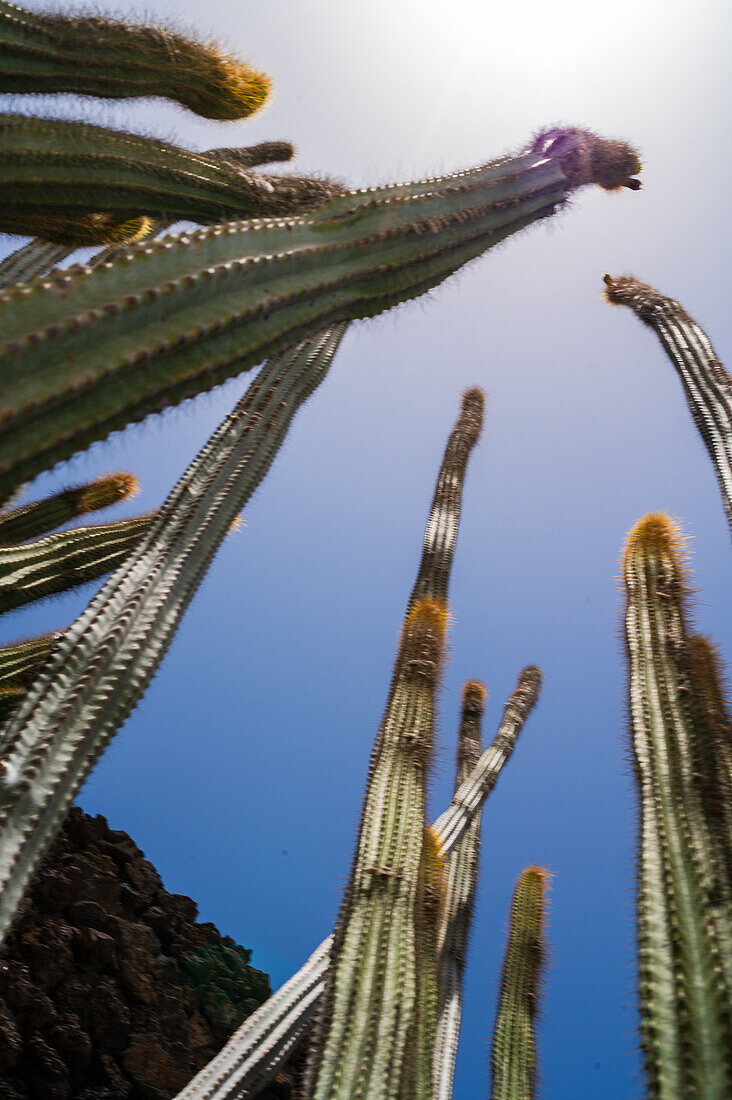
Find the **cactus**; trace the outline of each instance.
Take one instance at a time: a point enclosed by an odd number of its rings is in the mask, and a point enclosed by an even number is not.
[[[417,970],[415,915],[423,837],[426,789],[425,773],[432,752],[435,700],[447,615],[442,602],[420,599],[406,615],[396,667],[396,679],[372,758],[355,857],[335,933],[328,984],[313,1050],[312,1083],[305,1090],[317,1099],[361,1094],[371,1098],[396,1097],[404,1086],[403,1072],[416,1024]]]
[[[133,25],[94,16],[63,17],[54,13],[30,12],[0,0],[0,92],[25,93],[68,93],[106,98],[161,97],[172,99],[205,118],[228,120],[246,118],[262,107],[270,95],[270,80],[264,75],[216,47],[185,38],[162,27]]]
[[[151,527],[154,513],[132,519],[120,520],[107,524],[77,528],[54,534],[33,543],[8,547],[0,546],[0,613],[10,611],[36,599],[60,593],[109,573],[125,560]]]
[[[0,546],[5,547],[27,541],[47,533],[82,515],[105,508],[134,496],[140,487],[134,475],[122,471],[100,477],[93,481],[58,492],[52,496],[30,504],[10,510],[0,511]]]
[[[210,438],[157,513],[143,539],[64,636],[12,718],[0,732],[0,936],[4,936],[36,864],[56,832],[75,795],[98,758],[143,693],[171,641],[180,620],[229,526],[268,470],[298,408],[326,374],[346,326],[340,325],[269,361],[241,401]]]
[[[32,683],[40,667],[47,661],[61,637],[61,632],[53,632],[48,634],[8,645],[0,648],[0,687],[13,686],[26,688]]]
[[[692,635],[688,640],[686,648],[686,664],[688,680],[693,689],[692,700],[694,709],[693,728],[695,735],[695,756],[694,773],[698,781],[706,819],[709,823],[720,851],[722,865],[727,867],[727,876],[732,888],[732,722],[726,700],[720,659],[716,649],[709,639],[701,635]]]
[[[730,974],[732,967],[732,912],[728,880],[729,856],[720,855],[715,821],[708,820],[697,767],[708,770],[705,760],[716,751],[706,734],[706,721],[695,721],[703,694],[689,679],[688,636],[684,618],[685,581],[679,532],[666,517],[649,513],[631,531],[623,560],[627,598],[626,635],[630,675],[630,708],[634,761],[640,804],[639,880],[637,910],[642,1049],[651,1100],[670,1100],[685,1095],[721,1100],[732,1095],[732,1008]]]
[[[453,176],[344,194],[313,214],[289,220],[230,223],[159,241],[142,242],[93,272],[78,268],[0,292],[0,371],[5,381],[0,419],[0,500],[18,484],[120,427],[205,390],[260,362],[264,357],[334,321],[373,315],[438,285],[447,275],[516,231],[554,212],[576,188],[595,181],[605,188],[635,184],[630,175],[640,167],[631,148],[576,130],[545,131],[523,153]]]
[[[279,1067],[306,1032],[319,1009],[329,965],[333,939],[331,935],[318,946],[301,969],[276,992],[273,997],[247,1019],[219,1053],[180,1093],[176,1100],[237,1100],[241,1097],[255,1095],[275,1074]],[[483,754],[468,777],[460,786],[449,808],[433,823],[432,828],[439,842],[441,857],[446,860],[463,838],[473,819],[492,790],[523,726],[538,697],[541,681],[539,670],[530,665],[521,672],[517,686],[506,705],[501,723],[493,742]]]
[[[502,975],[498,1008],[491,1051],[492,1085],[491,1100],[532,1100],[536,1095],[536,1045],[535,1024],[538,1011],[543,968],[546,954],[545,939],[545,910],[549,873],[541,867],[531,866],[522,871],[515,888],[511,908],[509,930]]]
[[[446,861],[446,877],[445,898],[437,939],[438,971],[438,1013],[433,1056],[433,1100],[451,1100],[462,1009],[462,980],[477,883],[481,815],[478,809],[460,841],[454,845]],[[474,770],[481,756],[481,722],[487,693],[485,687],[477,681],[468,681],[463,688],[462,709],[458,741],[455,793]]]
[[[652,287],[631,277],[612,278],[605,275],[606,297],[611,303],[629,306],[641,320],[655,331],[681,380],[692,416],[713,464],[721,492],[728,523],[732,532],[732,379],[718,358],[706,334],[677,301],[664,296]]]
[[[405,1066],[404,1085],[399,1097],[405,1100],[433,1100],[433,1059],[438,1013],[438,938],[445,905],[445,861],[440,849],[440,839],[431,827],[426,827],[423,834],[420,873],[415,909],[417,997],[416,1001],[414,1051]]]
[[[344,190],[325,180],[291,176],[277,177],[254,172],[236,162],[236,151],[216,150],[213,157],[189,152],[167,143],[85,123],[0,114],[0,182],[2,186],[0,232],[37,235],[60,244],[77,245],[120,243],[148,234],[150,217],[170,222],[183,219],[206,223],[238,218],[289,216],[313,210]]]

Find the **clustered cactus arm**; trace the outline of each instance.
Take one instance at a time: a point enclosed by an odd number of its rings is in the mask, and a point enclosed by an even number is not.
[[[134,475],[120,471],[62,491],[36,502],[0,512],[0,547],[6,547],[31,540],[52,531],[79,516],[103,509],[133,497],[139,489],[139,484]]]
[[[477,884],[481,815],[478,809],[461,839],[445,858],[445,897],[437,936],[438,978],[438,1011],[433,1060],[433,1100],[451,1100],[462,1010],[462,981]],[[470,680],[463,687],[462,708],[458,742],[455,793],[474,770],[481,756],[481,724],[487,692],[483,684]]]
[[[130,219],[158,218],[168,222],[187,219],[205,224],[237,218],[284,217],[312,211],[344,189],[324,179],[290,176],[271,176],[250,170],[220,149],[211,156],[193,153],[164,142],[86,123],[0,114],[0,232],[37,235],[60,244],[76,245],[125,243],[133,232],[145,236],[147,221],[137,227]]]
[[[130,247],[124,255],[92,272],[75,269],[0,292],[0,370],[5,381],[0,418],[0,499],[17,484],[124,425],[208,389],[328,323],[376,314],[435,286],[463,264],[520,229],[553,213],[576,188],[594,181],[605,187],[629,185],[639,160],[626,144],[604,141],[581,130],[543,132],[524,153],[451,176],[345,194],[315,213],[290,220],[232,223]]]
[[[693,419],[712,460],[722,495],[728,523],[732,531],[732,379],[718,358],[706,334],[677,301],[663,295],[652,287],[631,277],[612,277],[605,275],[606,297],[611,303],[625,305],[656,332],[682,382]]]
[[[549,874],[541,867],[531,866],[523,871],[516,885],[512,901],[507,945],[505,954],[498,1008],[491,1051],[492,1085],[491,1100],[533,1100],[536,1095],[536,1046],[535,1023],[538,1011],[543,968],[546,956],[545,933],[545,908]]]
[[[707,820],[695,767],[704,762],[697,743],[703,728],[694,726],[694,685],[688,680],[687,633],[684,618],[684,579],[678,532],[664,515],[649,514],[631,531],[625,552],[624,573],[627,597],[626,634],[629,668],[631,729],[640,807],[638,934],[641,1040],[651,1100],[669,1100],[691,1094],[711,1100],[722,1100],[732,1094],[732,1008],[730,978],[732,959],[732,912],[727,874],[730,860],[723,860],[715,839],[715,827]],[[713,745],[706,744],[705,755],[714,751]]]
[[[298,408],[325,376],[345,330],[342,324],[271,360],[233,411],[217,429],[170,494],[138,546],[69,629],[0,736],[0,931],[4,936],[36,864],[93,765],[144,692],[169,645],[182,616],[229,526],[268,471]]]
[[[203,117],[226,120],[245,118],[263,106],[270,94],[270,79],[215,46],[204,44],[156,26],[133,25],[94,16],[65,17],[54,13],[30,12],[0,0],[0,93],[69,93],[107,98],[163,97],[175,100]]]

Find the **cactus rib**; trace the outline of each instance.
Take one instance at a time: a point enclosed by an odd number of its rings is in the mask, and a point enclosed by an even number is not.
[[[346,327],[340,325],[269,361],[239,404],[213,434],[169,496],[138,546],[62,638],[57,648],[0,736],[0,934],[5,934],[38,859],[54,835],[79,788],[103,750],[142,695],[168,647],[185,610],[232,521],[268,470],[298,408],[325,376]]]
[[[236,161],[235,151],[215,150],[213,156],[189,152],[168,143],[86,123],[0,114],[0,182],[2,186],[0,230],[7,233],[34,234],[61,244],[125,243],[146,234],[146,225],[138,225],[129,219],[156,217],[170,222],[185,219],[207,224],[237,218],[279,217],[309,212],[344,190],[325,180],[292,176],[271,176],[249,170]]]
[[[540,135],[525,153],[451,176],[345,194],[313,214],[289,220],[231,223],[136,245],[94,272],[78,268],[0,292],[0,326],[5,344],[0,350],[0,371],[5,381],[0,421],[0,500],[15,485],[120,427],[210,388],[317,329],[336,321],[371,316],[436,286],[459,267],[518,230],[556,211],[574,188],[590,182],[623,185],[640,165],[631,149],[573,129]],[[609,149],[613,170],[600,162]]]
[[[61,632],[53,632],[46,635],[10,644],[0,648],[0,686],[8,686],[29,687],[37,673],[50,656],[62,635]]]
[[[535,1024],[541,990],[542,970],[546,954],[545,939],[545,898],[549,877],[548,871],[540,867],[532,866],[523,871],[516,885],[512,901],[507,945],[504,960],[499,1001],[491,1052],[492,1082],[491,1100],[532,1100],[536,1095],[536,1047]]]
[[[721,492],[728,523],[732,532],[732,379],[718,358],[706,334],[677,301],[663,295],[652,287],[631,277],[612,278],[605,275],[606,296],[611,303],[629,306],[642,321],[655,331],[682,382],[692,417],[712,461]]]
[[[687,634],[684,619],[684,579],[678,532],[666,517],[650,513],[631,531],[625,553],[624,572],[627,597],[626,635],[630,677],[630,707],[634,757],[640,804],[639,884],[637,901],[641,1036],[650,1096],[655,1100],[668,1100],[688,1093],[710,1100],[722,1100],[732,1094],[732,1006],[728,976],[732,951],[732,913],[724,868],[705,811],[695,767],[700,760],[696,744],[704,728],[694,725],[694,689],[686,673]]]
[[[437,940],[438,966],[438,1013],[433,1056],[433,1100],[451,1100],[462,1010],[462,980],[477,883],[481,814],[479,809],[459,842],[455,844],[446,860],[446,876],[445,899]],[[464,685],[458,743],[455,794],[474,770],[481,756],[481,722],[487,693],[485,687],[477,681],[469,681]]]
[[[55,13],[30,12],[0,0],[0,93],[68,93],[106,98],[163,97],[174,100],[203,117],[224,120],[244,119],[262,107],[270,95],[269,77],[212,45],[203,44],[157,26],[133,25],[94,16],[63,17]]]
[[[271,1056],[269,1046],[263,1043],[260,1053],[258,1045],[260,1035],[278,1035],[271,1045],[277,1049],[279,1043],[294,1045],[319,1007],[310,996],[316,988],[318,1001],[322,999],[333,939],[331,935],[319,945],[301,969],[274,995],[278,1000],[276,1006],[272,998],[247,1018],[218,1054],[179,1094],[176,1100],[241,1100],[255,1095],[274,1075],[282,1060]],[[459,844],[474,817],[492,790],[503,766],[510,754],[505,752],[505,745],[514,743],[538,696],[540,680],[534,667],[525,669],[505,709],[501,724],[492,744],[483,754],[468,777],[458,790],[450,806],[432,825],[440,846],[443,859],[448,858],[455,845]],[[480,797],[456,800],[462,789],[480,793]],[[532,693],[532,701],[527,703],[527,692]],[[445,832],[442,823],[448,823],[449,833]]]
[[[50,497],[10,510],[0,511],[0,546],[5,547],[27,541],[47,533],[82,515],[105,508],[134,496],[139,487],[138,480],[132,475],[122,471],[97,478],[93,481],[61,491]]]

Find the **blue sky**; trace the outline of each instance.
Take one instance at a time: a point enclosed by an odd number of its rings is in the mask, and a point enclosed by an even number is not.
[[[148,0],[144,14],[183,22],[224,40],[272,75],[274,103],[249,123],[207,124],[168,104],[43,102],[44,110],[131,128],[200,148],[282,137],[299,150],[292,171],[316,171],[362,186],[468,167],[524,144],[536,129],[561,122],[635,142],[644,160],[643,192],[579,192],[561,215],[514,238],[415,303],[350,328],[327,381],[301,412],[273,469],[244,515],[244,527],[225,541],[155,681],[81,793],[80,805],[128,831],[159,869],[168,889],[195,897],[202,916],[245,945],[279,985],[332,928],[352,852],[371,744],[383,709],[402,614],[419,559],[423,529],[441,454],[465,387],[480,384],[487,394],[484,434],[470,462],[451,592],[453,623],[441,702],[441,734],[430,799],[435,816],[449,797],[460,684],[477,676],[489,685],[485,738],[491,737],[520,667],[537,662],[546,674],[543,695],[484,813],[480,886],[468,967],[456,1100],[483,1092],[509,901],[514,880],[529,862],[551,868],[550,964],[540,1042],[544,1094],[552,1098],[642,1096],[634,986],[634,804],[628,763],[618,561],[626,531],[646,510],[668,510],[687,531],[698,595],[697,623],[730,655],[729,536],[712,469],[687,409],[680,384],[652,332],[602,299],[602,274],[630,272],[683,301],[729,364],[732,330],[729,318],[730,10],[714,0],[696,10],[684,3],[565,4],[556,13],[533,1],[492,16],[484,3],[374,2],[359,7],[328,0],[172,3]],[[34,496],[113,468],[139,475],[144,491],[120,516],[155,507],[247,384],[245,378],[123,433],[37,481]],[[92,589],[18,613],[3,625],[5,639],[65,625],[87,603]]]

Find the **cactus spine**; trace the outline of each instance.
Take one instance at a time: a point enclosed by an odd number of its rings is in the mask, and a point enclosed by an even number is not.
[[[373,315],[436,286],[453,271],[518,230],[554,212],[575,188],[595,181],[605,187],[630,185],[639,160],[627,145],[602,140],[581,130],[543,132],[524,153],[451,176],[345,194],[312,214],[288,220],[230,223],[159,241],[142,242],[93,272],[78,268],[0,292],[0,326],[5,344],[0,351],[0,370],[5,381],[0,421],[0,499],[19,483],[117,428],[209,388],[261,361],[266,356],[334,321]]]
[[[0,92],[25,93],[69,93],[107,98],[165,97],[176,101],[205,118],[228,120],[245,118],[262,107],[270,95],[270,80],[263,74],[213,46],[191,40],[160,27],[132,25],[93,16],[66,17],[27,11],[5,1],[0,0]]]
[[[438,969],[437,973],[438,1011],[433,1060],[433,1100],[451,1100],[462,1010],[462,978],[465,964],[468,937],[474,905],[478,871],[481,814],[478,809],[458,843],[454,845],[446,861],[445,900],[437,936]],[[476,681],[468,681],[463,688],[462,709],[458,740],[455,794],[474,770],[481,756],[481,724],[487,692],[484,686]]]
[[[606,297],[611,303],[629,306],[642,321],[655,331],[682,382],[693,419],[711,458],[722,495],[727,521],[732,531],[732,379],[718,358],[706,334],[677,301],[664,296],[652,287],[631,277],[612,278],[605,275]]]
[[[241,1097],[255,1095],[273,1077],[286,1055],[304,1034],[322,1001],[333,939],[331,935],[319,945],[301,969],[281,987],[273,997],[247,1018],[218,1054],[180,1093],[177,1100],[237,1100]],[[521,674],[517,687],[506,705],[501,725],[494,740],[456,794],[464,789],[472,797],[455,801],[432,825],[443,859],[448,859],[455,845],[459,844],[484,798],[488,797],[510,752],[506,753],[506,745],[514,743],[538,697],[541,676],[535,668],[529,667]],[[442,821],[449,825],[449,835],[441,829]]]
[[[732,1094],[732,1008],[729,979],[732,960],[732,914],[728,881],[729,856],[722,858],[715,837],[716,825],[708,820],[695,768],[715,749],[713,744],[698,745],[705,733],[703,723],[695,722],[696,690],[688,675],[688,640],[684,617],[684,580],[678,532],[665,516],[649,514],[632,529],[625,551],[624,572],[627,597],[626,634],[630,676],[630,704],[634,757],[640,805],[638,932],[641,1037],[650,1097],[665,1100],[691,1094],[710,1100],[722,1100]]]
[[[338,326],[269,361],[239,404],[214,433],[158,511],[142,541],[63,636],[50,660],[0,735],[0,936],[6,931],[35,866],[91,768],[142,695],[168,647],[183,614],[232,521],[267,472],[300,405],[325,376],[346,327]]]
[[[407,614],[395,668],[397,676],[372,759],[353,868],[335,934],[329,983],[319,1035],[315,1041],[312,1095],[318,1100],[330,1097],[397,1097],[404,1086],[403,1072],[416,1022],[418,968],[415,937],[415,914],[423,841],[426,788],[425,772],[432,749],[435,714],[435,698],[447,617],[443,603],[420,599]]]
[[[541,867],[531,866],[523,871],[516,885],[512,901],[507,947],[505,953],[498,1008],[491,1053],[492,1079],[492,1100],[532,1100],[536,1095],[536,1044],[535,1027],[545,955],[545,898],[550,874]]]
[[[122,471],[100,477],[93,481],[67,489],[37,502],[10,510],[0,511],[0,546],[5,547],[27,541],[47,533],[82,515],[105,508],[134,496],[140,486],[135,476]]]

